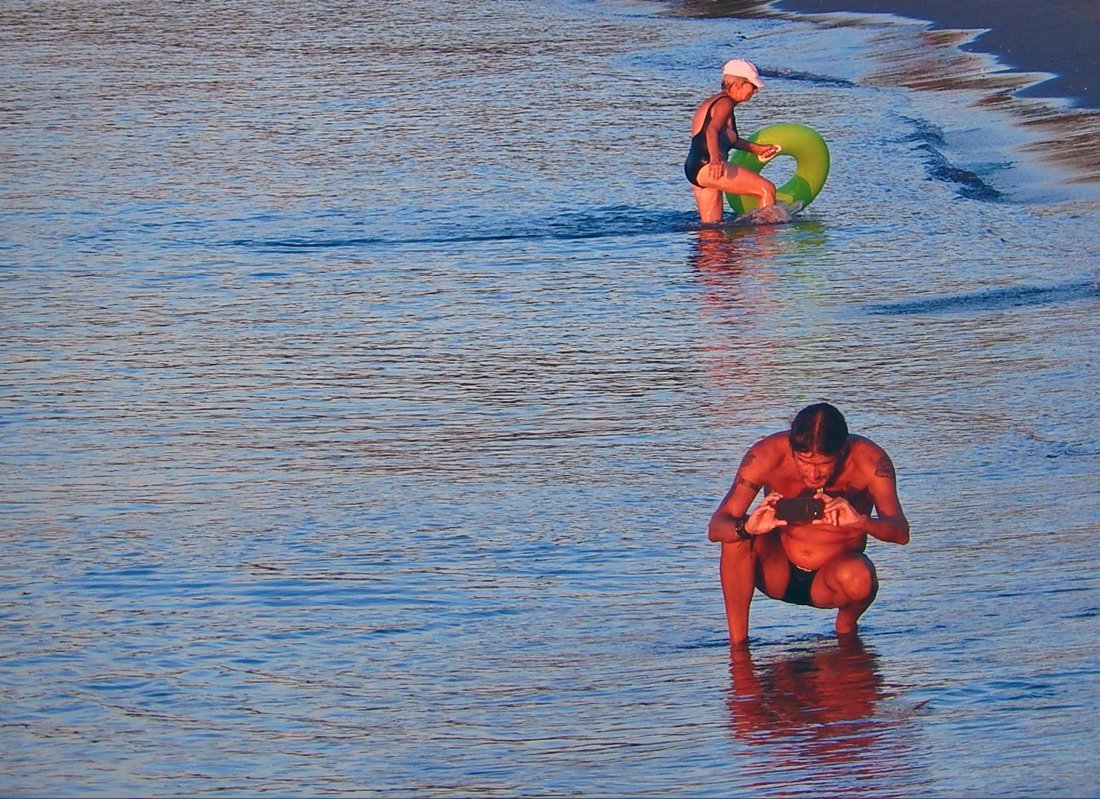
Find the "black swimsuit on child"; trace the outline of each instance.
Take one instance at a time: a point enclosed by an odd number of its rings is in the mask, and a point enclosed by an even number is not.
[[[706,133],[711,121],[711,114],[714,104],[725,97],[724,95],[715,99],[708,108],[702,125],[699,131],[692,137],[688,155],[684,165],[685,176],[693,185],[703,188],[697,181],[697,176],[704,166],[710,162],[706,139]],[[718,139],[719,148],[722,158],[726,160],[731,149],[738,136],[736,129],[736,123],[731,113],[731,123],[734,133],[734,140],[730,140],[725,127],[719,132]]]

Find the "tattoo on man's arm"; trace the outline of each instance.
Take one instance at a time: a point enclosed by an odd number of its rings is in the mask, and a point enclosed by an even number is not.
[[[761,488],[761,484],[755,483],[745,478],[740,474],[739,472],[735,478],[735,484],[744,486],[755,492]]]
[[[756,457],[750,450],[744,456],[737,471],[733,485],[741,485],[746,487],[755,492],[761,488],[761,484],[754,483],[741,475],[745,468],[752,464]]]
[[[888,456],[883,455],[876,464],[875,471],[875,476],[892,479],[896,479],[896,475],[894,467]]]

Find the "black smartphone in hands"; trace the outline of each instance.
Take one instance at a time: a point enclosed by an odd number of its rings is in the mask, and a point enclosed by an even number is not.
[[[816,497],[785,497],[777,500],[774,508],[776,519],[790,521],[809,521],[823,517],[825,501]]]

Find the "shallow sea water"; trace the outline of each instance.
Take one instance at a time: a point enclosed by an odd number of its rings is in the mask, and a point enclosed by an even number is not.
[[[1045,796],[1100,796],[1091,758],[1097,687],[1098,590],[1091,539],[1097,532],[1097,190],[1045,170],[1022,150],[1035,135],[973,90],[910,91],[881,80],[883,64],[953,58],[904,26],[824,25],[805,18],[695,19],[667,15],[669,4],[565,2],[171,3],[0,3],[0,268],[3,374],[0,384],[0,621],[0,790],[6,795],[102,795]],[[883,586],[855,644],[837,643],[830,613],[757,600],[750,653],[730,654],[707,522],[746,447],[814,400],[829,399],[893,455],[914,539],[907,548],[870,544]],[[830,143],[833,168],[823,194],[790,225],[700,230],[681,167],[693,104],[714,88],[716,66],[734,53],[757,61],[769,86],[737,114],[743,133],[779,120],[813,125]]]

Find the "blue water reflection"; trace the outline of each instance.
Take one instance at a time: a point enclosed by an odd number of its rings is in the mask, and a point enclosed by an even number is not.
[[[0,72],[8,88],[0,185],[0,315],[4,364],[0,390],[0,698],[4,707],[0,789],[5,795],[482,795],[491,796],[1096,795],[1089,724],[1097,711],[1097,584],[1092,571],[1100,451],[1095,422],[1097,215],[1088,185],[1035,177],[1029,143],[1049,117],[1022,128],[972,85],[912,93],[881,77],[882,63],[956,66],[953,53],[898,23],[835,25],[788,18],[688,19],[650,2],[281,4],[9,4],[0,11]],[[752,650],[731,662],[707,521],[745,448],[814,399],[829,399],[893,455],[914,534],[911,546],[872,549],[882,586],[856,644],[833,639],[830,615],[760,599],[753,607]],[[764,67],[769,86],[738,117],[746,132],[777,119],[806,122],[824,133],[836,158],[826,191],[791,225],[700,229],[681,169],[688,115],[732,45]]]

